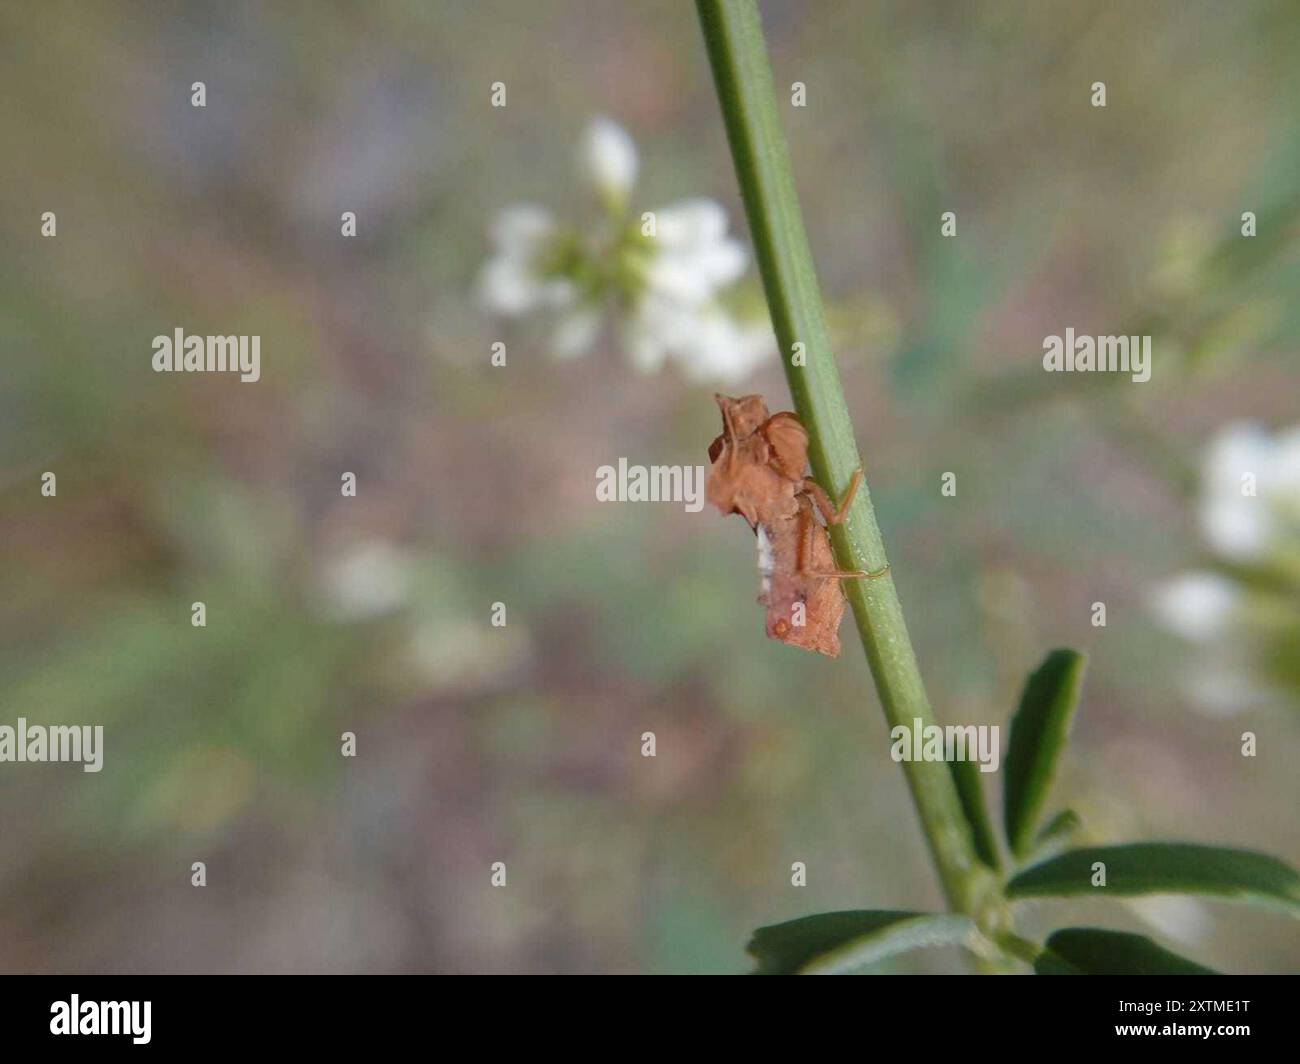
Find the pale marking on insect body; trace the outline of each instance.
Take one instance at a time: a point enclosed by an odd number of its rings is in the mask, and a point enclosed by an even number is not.
[[[758,566],[762,579],[761,585],[763,593],[768,593],[771,589],[771,578],[775,568],[772,544],[763,526],[760,524],[756,529],[756,539],[758,555]]]

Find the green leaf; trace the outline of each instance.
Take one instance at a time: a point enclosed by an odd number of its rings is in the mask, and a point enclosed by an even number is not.
[[[987,810],[981,780],[981,773],[975,762],[968,760],[954,760],[949,762],[963,812],[970,826],[977,855],[990,868],[996,871],[1001,868],[996,839]]]
[[[1056,814],[1043,829],[1038,832],[1030,848],[1028,860],[1039,861],[1055,855],[1065,849],[1074,833],[1081,827],[1082,821],[1078,814],[1073,809],[1065,809]]]
[[[1078,700],[1086,658],[1072,649],[1056,649],[1049,653],[1040,667],[1028,678],[1017,713],[1012,722],[1004,779],[1004,816],[1007,839],[1013,853],[1022,859],[1031,848],[1034,832],[1054,776],[1059,755],[1065,744]]]
[[[1281,907],[1300,916],[1300,875],[1282,861],[1258,852],[1181,843],[1141,843],[1125,845],[1076,849],[1026,869],[1009,881],[1005,894],[1011,899],[1092,894],[1126,896],[1156,893],[1183,893],[1213,895],[1232,900],[1254,901]],[[1105,865],[1106,886],[1092,886],[1093,866],[1098,861]]]
[[[1078,829],[1082,823],[1080,816],[1072,809],[1067,808],[1056,814],[1048,824],[1039,832],[1034,841],[1034,846],[1039,847],[1056,840],[1070,835]]]
[[[860,968],[901,952],[927,946],[962,943],[973,929],[973,923],[966,916],[947,914],[925,914],[901,911],[850,910],[818,914],[758,929],[746,949],[759,962],[755,974],[834,974]]]
[[[1169,951],[1145,936],[1090,928],[1069,928],[1056,931],[1048,938],[1045,948],[1034,963],[1036,974],[1045,975],[1209,975],[1220,974]]]

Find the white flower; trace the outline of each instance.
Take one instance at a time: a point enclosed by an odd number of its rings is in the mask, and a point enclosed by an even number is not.
[[[1193,572],[1178,576],[1160,586],[1152,597],[1152,606],[1158,618],[1172,631],[1188,641],[1206,643],[1220,638],[1227,632],[1229,619],[1242,595],[1237,585],[1225,578],[1211,573]]]
[[[657,372],[670,356],[676,358],[689,378],[697,382],[710,381],[731,385],[741,382],[775,350],[775,340],[768,325],[742,326],[716,306],[695,307],[677,302],[661,293],[651,290],[645,294],[625,334],[625,342],[634,365],[643,372]]]
[[[519,316],[537,311],[548,311],[556,316],[552,348],[557,357],[568,358],[583,354],[595,340],[601,320],[600,309],[593,304],[579,300],[578,286],[572,279],[551,274],[547,260],[562,233],[548,212],[534,205],[517,205],[503,209],[492,228],[491,237],[496,253],[484,266],[479,278],[479,299],[486,310],[508,316]]]
[[[654,255],[646,271],[646,282],[655,293],[689,305],[699,306],[711,302],[719,290],[736,282],[744,273],[748,264],[748,257],[742,245],[726,236],[726,212],[720,205],[708,199],[697,199],[655,211]]]
[[[1256,561],[1266,554],[1288,524],[1300,516],[1300,427],[1271,439],[1259,426],[1241,423],[1227,427],[1212,444],[1205,463],[1200,514],[1203,531],[1211,547],[1225,559],[1238,562]],[[1246,492],[1247,474],[1254,480],[1254,495]]]
[[[337,620],[346,621],[364,620],[389,613],[400,607],[407,600],[409,584],[409,561],[406,555],[384,540],[371,540],[351,545],[326,563],[321,582],[321,591],[328,614]]]
[[[545,307],[564,307],[573,304],[575,292],[572,282],[561,278],[548,278],[545,273],[545,257],[558,235],[558,227],[546,209],[531,205],[516,205],[500,211],[490,235],[496,253],[482,269],[479,284],[480,298],[486,309],[507,316],[518,316]]]
[[[634,365],[644,372],[655,372],[672,356],[690,379],[697,382],[714,381],[729,385],[740,383],[777,348],[769,325],[741,325],[716,302],[719,291],[737,281],[747,269],[748,257],[743,245],[726,235],[726,210],[710,199],[695,199],[655,211],[655,235],[649,239],[653,252],[645,270],[645,283],[624,338]]]
[[[1239,422],[1222,429],[1207,451],[1199,507],[1201,528],[1211,550],[1225,565],[1226,577],[1207,572],[1189,572],[1164,583],[1151,597],[1153,611],[1166,627],[1201,648],[1183,680],[1192,703],[1207,713],[1221,717],[1268,704],[1276,699],[1257,648],[1290,623],[1277,605],[1287,600],[1273,589],[1234,579],[1232,566],[1250,566],[1267,576],[1272,565],[1294,553],[1300,533],[1300,427],[1271,437],[1258,426]]]
[[[727,234],[727,215],[722,205],[705,198],[690,199],[655,211],[653,232],[628,225],[627,204],[638,170],[637,150],[630,136],[612,120],[600,117],[589,126],[580,145],[579,167],[601,196],[606,214],[588,235],[560,228],[542,207],[514,206],[502,212],[491,232],[494,254],[482,271],[478,292],[486,310],[514,317],[546,310],[552,317],[552,350],[558,358],[574,358],[588,351],[599,336],[606,306],[628,307],[621,331],[631,363],[642,372],[656,372],[674,358],[691,380],[738,384],[777,349],[768,323],[740,324],[720,306],[719,294],[744,276],[749,260],[744,245]]]
[[[701,319],[699,332],[693,350],[688,348],[683,364],[688,376],[697,382],[716,381],[733,387],[746,379],[776,352],[775,336],[768,324],[741,324],[722,312],[715,311]]]
[[[602,116],[590,124],[582,140],[579,159],[580,165],[607,204],[615,207],[624,205],[636,179],[638,167],[637,149],[631,137],[620,125]]]

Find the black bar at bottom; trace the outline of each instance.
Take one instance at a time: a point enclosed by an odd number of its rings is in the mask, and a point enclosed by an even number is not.
[[[0,1044],[9,1060],[14,1049],[117,1048],[137,1052],[197,1049],[398,1050],[409,1046],[491,1053],[505,1046],[610,1054],[634,1046],[672,1056],[713,1046],[734,1051],[758,1038],[766,1051],[786,1045],[812,1053],[836,1044],[906,1055],[908,1044],[927,1049],[974,1044],[985,1050],[1163,1044],[1183,1051],[1198,1044],[1217,1054],[1291,1043],[1295,1030],[1297,977],[1118,978],[988,977],[890,977],[788,980],[713,978],[706,989],[694,981],[666,978],[561,978],[398,976],[59,976],[0,976]]]

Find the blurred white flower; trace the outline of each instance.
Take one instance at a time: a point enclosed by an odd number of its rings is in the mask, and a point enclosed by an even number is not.
[[[582,139],[579,166],[588,176],[606,203],[621,208],[625,204],[637,177],[638,159],[636,147],[630,135],[620,126],[608,118],[600,117],[591,123]]]
[[[488,309],[507,316],[525,314],[544,307],[558,309],[572,305],[576,296],[572,283],[560,277],[548,277],[547,256],[558,233],[558,227],[546,209],[531,205],[514,205],[501,211],[491,229],[490,238],[496,252],[480,273],[480,299]]]
[[[405,603],[409,587],[409,562],[406,556],[391,544],[382,540],[369,540],[349,546],[325,563],[321,581],[321,592],[327,614],[340,622],[366,620],[392,612]]]
[[[654,211],[656,231],[653,241],[656,252],[646,268],[646,283],[656,295],[675,300],[684,305],[698,307],[709,303],[720,289],[735,283],[744,273],[748,265],[748,256],[743,246],[726,235],[727,221],[725,211],[718,203],[705,199],[696,199]]]
[[[773,353],[774,345],[771,330],[765,325],[742,325],[715,307],[696,308],[683,305],[654,291],[645,293],[625,332],[625,344],[634,366],[643,372],[657,372],[670,355],[677,357],[688,377],[695,382],[716,381],[725,385],[734,385],[744,380]]]
[[[1152,606],[1159,619],[1172,631],[1189,641],[1205,643],[1222,637],[1227,629],[1227,623],[1240,597],[1240,591],[1236,584],[1225,578],[1211,573],[1193,572],[1178,576],[1159,586],[1152,598]]]
[[[1300,427],[1272,436],[1254,424],[1238,423],[1225,427],[1209,445],[1203,470],[1199,510],[1201,528],[1218,572],[1192,570],[1158,585],[1151,597],[1152,612],[1169,630],[1202,648],[1184,681],[1188,695],[1198,708],[1220,717],[1277,701],[1262,663],[1269,657],[1287,656],[1300,620],[1295,604],[1293,570],[1300,553]]]
[[[586,130],[578,154],[582,176],[597,190],[605,215],[586,233],[559,226],[544,209],[528,205],[503,209],[491,231],[494,253],[482,270],[479,283],[480,302],[490,312],[516,317],[543,312],[552,318],[551,349],[557,358],[576,358],[590,350],[598,339],[608,308],[618,311],[623,342],[632,365],[642,372],[658,372],[671,358],[691,380],[736,385],[776,351],[775,339],[768,322],[741,323],[718,302],[722,291],[738,282],[749,265],[744,245],[728,235],[726,211],[714,201],[696,198],[650,212],[654,224],[633,219],[626,210],[638,170],[637,150],[630,136],[609,118],[598,118]]]
[[[1200,514],[1203,531],[1211,548],[1228,561],[1247,562],[1258,560],[1267,553],[1271,545],[1300,515],[1300,426],[1271,439],[1259,426],[1240,422],[1224,429],[1211,446],[1205,466]],[[1246,492],[1246,477],[1254,479],[1254,494]]]
[[[507,316],[518,316],[539,311],[550,312],[555,320],[551,349],[558,358],[570,358],[584,353],[594,341],[601,323],[600,307],[591,302],[580,300],[578,284],[554,271],[550,260],[562,250],[563,235],[549,213],[542,208],[531,205],[515,205],[501,211],[490,232],[496,254],[484,266],[479,279],[480,302],[487,310]]]
[[[1178,895],[1155,895],[1127,899],[1128,906],[1151,926],[1166,937],[1185,945],[1198,945],[1204,940],[1212,926],[1212,916],[1203,904],[1194,898]]]
[[[408,661],[432,691],[464,693],[509,688],[519,682],[520,676],[531,662],[533,650],[532,641],[523,625],[514,622],[505,630],[491,630],[469,617],[446,612],[423,620],[414,627],[407,650]]]

